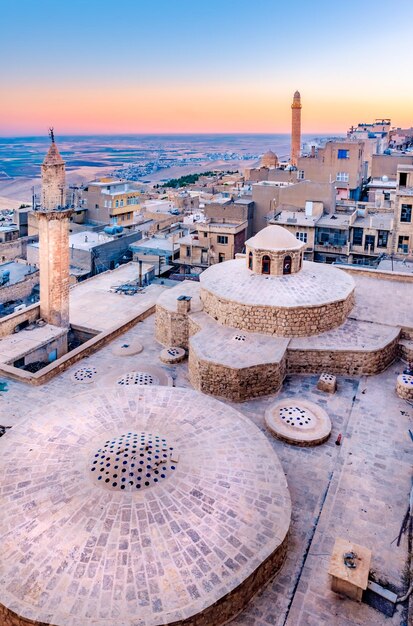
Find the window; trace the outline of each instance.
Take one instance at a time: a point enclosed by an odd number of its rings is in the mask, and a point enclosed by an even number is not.
[[[118,208],[119,206],[119,202],[117,199],[115,202],[115,208]]]
[[[191,256],[191,251],[190,246],[186,246],[186,256],[189,257]]]
[[[368,252],[374,252],[375,238],[375,236],[373,235],[366,235],[365,238],[364,250]]]
[[[305,232],[297,232],[296,234],[296,238],[301,241],[305,243],[307,243],[307,233]]]
[[[284,275],[289,274],[291,274],[291,267],[292,261],[291,256],[288,255],[284,257],[283,264],[283,273]]]
[[[403,254],[408,254],[409,242],[409,236],[405,236],[401,235],[398,238],[398,252],[405,253]]]
[[[377,247],[384,248],[386,248],[388,244],[388,231],[379,230],[378,233]]]
[[[217,238],[217,242],[218,244],[222,244],[224,245],[228,244],[228,236],[218,235]]]
[[[348,159],[349,157],[349,150],[345,149],[338,149],[338,159]]]
[[[120,201],[120,206],[123,207],[124,205],[124,201],[122,198]]]
[[[265,274],[270,274],[271,265],[271,261],[269,256],[268,255],[264,255],[262,259],[262,273]]]
[[[207,233],[205,230],[203,233],[204,238],[205,237],[207,237]]]
[[[303,180],[305,175],[304,172],[304,170],[298,170],[297,177],[298,180]]]
[[[386,201],[390,201],[390,193],[388,192],[383,192],[384,196],[384,200]]]
[[[411,222],[412,210],[412,205],[405,204],[401,204],[401,212],[400,221],[403,222]]]
[[[225,260],[225,254],[221,253],[219,253],[219,259],[218,257],[219,263],[226,261]]]
[[[95,204],[95,209],[99,209],[99,204]]]
[[[248,267],[251,271],[253,267],[253,253],[251,252],[249,252],[248,263]]]
[[[349,180],[349,174],[346,172],[337,172],[336,179],[337,182],[348,182]]]
[[[362,245],[363,241],[363,229],[361,228],[354,228],[353,231],[353,245],[360,246]]]
[[[399,186],[401,187],[405,187],[407,184],[407,173],[405,172],[400,172],[399,175]]]

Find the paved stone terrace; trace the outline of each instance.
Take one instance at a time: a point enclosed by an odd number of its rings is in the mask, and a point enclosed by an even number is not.
[[[200,275],[201,288],[226,301],[233,301],[246,305],[255,305],[275,307],[306,307],[317,306],[347,299],[354,289],[355,283],[351,276],[329,265],[305,262],[300,272],[286,276],[265,275],[252,273],[246,266],[245,259],[236,259],[225,263],[213,265]]]
[[[339,327],[315,336],[294,338],[289,342],[289,348],[300,350],[332,350],[336,351],[363,350],[377,350],[387,345],[399,335],[400,329],[397,327],[386,325],[367,322],[363,322],[353,319],[349,319]]]
[[[397,397],[394,391],[397,375],[404,367],[399,361],[379,376],[358,379],[338,377],[338,391],[333,397],[315,389],[318,376],[294,376],[287,379],[281,394],[234,405],[259,426],[277,453],[287,477],[293,508],[292,526],[287,558],[282,570],[233,622],[234,626],[401,626],[407,624],[403,605],[398,605],[394,618],[388,618],[369,607],[338,598],[328,590],[326,573],[333,540],[336,535],[346,536],[373,549],[373,565],[379,577],[393,584],[399,593],[406,591],[402,578],[409,557],[406,536],[398,549],[392,541],[397,535],[408,504],[413,446],[407,428],[413,429],[413,408]],[[271,436],[264,424],[264,410],[277,400],[292,395],[318,403],[328,411],[333,428],[330,440],[315,448],[298,448],[284,443]],[[73,403],[84,388],[71,382],[70,375],[77,365],[42,387],[28,387],[21,383],[9,381],[9,391],[0,394],[0,423],[6,426],[16,424],[35,407],[46,407],[58,397]],[[97,367],[99,376],[125,369],[129,362],[136,369],[146,365],[161,366],[173,376],[176,385],[189,387],[186,362],[168,368],[160,364],[158,357],[162,347],[153,341],[154,315],[124,335],[119,341],[137,339],[143,343],[144,351],[135,357],[117,357],[112,354],[112,347],[108,346],[83,361]],[[339,447],[334,444],[339,432],[343,437],[343,445]]]
[[[413,284],[390,280],[371,278],[364,276],[353,275],[356,285],[356,303],[350,316],[359,320],[371,321],[384,324],[390,323],[395,326],[413,328],[413,309],[412,302]]]
[[[252,333],[218,324],[205,313],[198,313],[190,316],[196,323],[202,326],[202,330],[192,337],[190,344],[197,354],[198,358],[231,367],[243,368],[265,363],[279,363],[283,358],[290,340],[282,337],[270,337],[262,334]]]
[[[87,392],[75,406],[61,400],[23,420],[0,442],[4,470],[0,488],[4,504],[0,522],[2,541],[2,582],[0,602],[20,615],[60,626],[115,624],[152,626],[180,621],[209,608],[240,585],[268,559],[280,551],[290,526],[291,504],[285,477],[271,446],[249,419],[226,405],[191,390],[156,387],[111,392]],[[145,441],[153,444],[153,454],[144,461],[132,447],[134,433],[139,441],[143,432]],[[174,451],[154,471],[156,435]],[[125,473],[126,491],[121,491],[121,473],[131,470],[130,454],[144,467],[136,470],[133,480]],[[104,450],[104,444],[111,441],[122,449],[115,454]]]

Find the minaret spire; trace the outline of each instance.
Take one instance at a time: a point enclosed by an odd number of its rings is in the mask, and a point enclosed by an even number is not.
[[[300,92],[296,91],[293,97],[293,101],[291,106],[292,112],[292,123],[291,146],[291,163],[293,166],[297,166],[297,160],[300,155],[301,145],[301,107],[302,109]]]
[[[51,140],[52,143],[55,143],[54,130],[53,126],[52,128],[51,126],[49,129],[49,136]]]

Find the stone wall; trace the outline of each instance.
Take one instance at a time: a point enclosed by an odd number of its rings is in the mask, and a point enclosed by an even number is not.
[[[295,350],[288,348],[287,353],[287,368],[288,374],[317,374],[324,371],[331,373],[345,375],[371,375],[376,374],[386,369],[392,362],[398,358],[398,336],[393,341],[379,349],[371,351],[364,351],[350,350],[346,351],[322,350]]]
[[[9,261],[13,260],[17,258],[26,258],[27,245],[37,240],[37,236],[31,236],[29,237],[20,238],[14,241],[8,242],[0,243],[0,262]]]
[[[187,349],[188,345],[189,330],[188,329],[188,314],[183,314],[171,311],[162,307],[158,304],[156,307],[155,332],[155,337],[158,342],[167,347],[175,346]]]
[[[205,312],[221,324],[249,331],[287,337],[311,336],[334,328],[344,323],[354,304],[354,291],[344,300],[313,307],[274,307],[242,304],[220,298],[203,288],[201,294]]]
[[[4,303],[5,302],[17,300],[26,298],[30,295],[34,287],[39,284],[39,273],[40,272],[36,271],[26,276],[20,281],[6,286],[0,287],[0,302]]]
[[[100,349],[110,343],[111,341],[151,315],[155,312],[155,306],[153,305],[138,315],[134,315],[118,326],[114,326],[108,330],[94,336],[83,344],[64,355],[42,369],[35,373],[28,372],[24,370],[16,368],[7,364],[0,364],[0,376],[4,376],[8,378],[35,385],[39,385],[43,384],[58,374],[64,371],[72,365]],[[37,319],[39,315],[39,303],[30,307],[32,316],[37,315]]]
[[[252,266],[250,269],[257,274],[262,274],[262,260],[264,256],[270,257],[270,275],[283,275],[284,261],[285,257],[289,257],[290,272],[285,273],[296,273],[301,270],[302,266],[303,254],[302,249],[293,250],[270,251],[263,249],[258,249],[246,245],[246,259],[247,267],[249,267],[249,255],[252,254]]]
[[[224,596],[214,604],[190,618],[169,623],[169,626],[219,626],[225,624],[243,610],[254,596],[264,587],[279,570],[283,564],[286,557],[289,537],[287,533],[278,547],[252,574],[230,593]],[[6,607],[0,604],[0,626],[51,626],[53,622],[40,622],[20,617]]]
[[[234,402],[241,402],[252,398],[277,392],[281,389],[286,372],[286,361],[284,357],[280,363],[265,363],[245,368],[239,369],[200,359],[195,355],[194,350],[189,350],[189,357],[188,368],[189,380],[194,388],[204,393],[227,399]]]
[[[26,308],[23,311],[14,313],[0,318],[0,339],[9,335],[13,333],[14,329],[20,324],[24,322],[31,323],[39,319],[40,315],[40,303],[36,303]]]

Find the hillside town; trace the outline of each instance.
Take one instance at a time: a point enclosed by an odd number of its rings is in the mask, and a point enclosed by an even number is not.
[[[41,168],[41,188],[26,205],[2,211],[0,231],[0,489],[1,496],[0,626],[223,626],[408,626],[413,618],[412,530],[413,370],[413,128],[395,128],[389,118],[355,121],[345,137],[318,139],[303,147],[301,124],[306,108],[298,90],[292,95],[289,157],[268,150],[244,170],[203,170],[161,183],[138,182],[141,172],[127,166],[116,176],[103,176],[79,185],[67,185],[65,161],[53,128]]]

